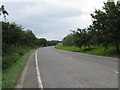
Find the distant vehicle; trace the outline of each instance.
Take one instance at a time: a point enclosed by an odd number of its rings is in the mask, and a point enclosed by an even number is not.
[[[59,43],[55,46],[59,46],[63,45],[63,43]]]

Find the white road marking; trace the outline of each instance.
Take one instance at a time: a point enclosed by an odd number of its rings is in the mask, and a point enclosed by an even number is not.
[[[36,62],[36,67],[37,73],[38,83],[38,87],[42,89],[40,90],[43,90],[43,87],[40,75],[38,64],[37,54],[38,50],[36,50],[35,58]]]
[[[119,72],[118,71],[114,71],[114,73],[118,74]]]

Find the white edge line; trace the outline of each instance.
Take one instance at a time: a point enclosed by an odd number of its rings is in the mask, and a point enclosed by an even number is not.
[[[43,90],[43,87],[40,75],[38,64],[37,54],[38,50],[36,50],[35,58],[36,62],[36,66],[37,74],[38,83],[38,87],[42,89]]]
[[[114,71],[114,73],[118,74],[119,72],[118,71]]]

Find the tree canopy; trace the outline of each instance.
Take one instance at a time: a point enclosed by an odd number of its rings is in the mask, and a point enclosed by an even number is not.
[[[1,5],[0,10],[0,17],[3,13],[4,17],[5,21],[6,19],[6,15],[9,15],[7,11],[5,9],[4,5]]]
[[[86,46],[97,45],[99,46],[100,45],[104,46],[106,48],[109,46],[115,46],[117,51],[119,52],[120,40],[120,2],[116,2],[118,3],[116,4],[113,2],[108,2],[103,4],[105,5],[102,8],[102,10],[98,9],[99,10],[95,9],[95,11],[92,15],[91,13],[92,21],[92,23],[88,28],[84,29],[78,29],[75,31],[73,31],[73,34],[70,34],[66,36],[63,40],[63,44],[66,45],[74,45],[78,47],[80,47],[84,46],[86,50]]]

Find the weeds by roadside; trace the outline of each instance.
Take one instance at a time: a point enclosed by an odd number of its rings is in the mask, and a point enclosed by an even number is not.
[[[87,50],[85,51],[84,52],[84,47],[80,48],[73,46],[57,46],[54,48],[65,50],[76,52],[78,52],[90,54],[95,55],[106,56],[111,57],[120,58],[120,54],[118,53],[117,52],[114,47],[109,47],[106,51],[104,47],[100,46],[101,47],[92,46],[90,50],[87,46]]]

